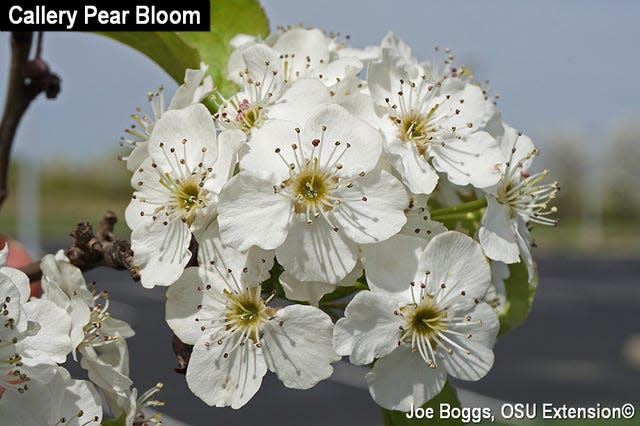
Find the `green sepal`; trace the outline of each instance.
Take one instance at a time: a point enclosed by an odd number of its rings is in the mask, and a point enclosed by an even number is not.
[[[101,423],[102,426],[126,426],[126,414],[124,411],[118,418],[108,419],[103,419]]]
[[[505,306],[502,312],[499,316],[500,324],[499,337],[507,332],[523,323],[526,319],[530,311],[533,300],[537,289],[538,281],[537,273],[536,272],[530,285],[529,280],[528,273],[525,261],[508,265],[510,273],[509,278],[505,280],[506,300]]]

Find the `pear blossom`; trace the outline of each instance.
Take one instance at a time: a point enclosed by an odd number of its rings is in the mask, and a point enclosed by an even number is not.
[[[5,393],[0,400],[0,416],[4,424],[11,425],[34,426],[52,426],[64,424],[66,426],[81,426],[100,425],[102,418],[102,410],[100,397],[92,384],[88,381],[72,379],[68,371],[61,367],[52,367],[53,378],[45,383],[37,380],[29,381],[29,391],[20,393]]]
[[[136,170],[148,155],[147,144],[154,126],[157,121],[166,110],[181,109],[193,104],[201,102],[206,96],[214,90],[212,77],[207,75],[208,65],[201,63],[199,69],[186,69],[184,83],[179,86],[170,102],[169,106],[165,109],[164,87],[160,87],[156,92],[149,92],[147,96],[151,111],[151,115],[144,113],[139,107],[131,117],[135,123],[125,130],[127,136],[121,138],[120,145],[128,151],[122,159],[127,161],[127,168],[131,171]]]
[[[457,80],[457,84],[443,85],[443,78],[426,64],[419,64],[411,54],[410,48],[390,33],[383,42],[381,60],[370,64],[368,68],[367,79],[369,90],[381,112],[377,125],[385,135],[385,152],[411,192],[418,194],[430,194],[434,189],[438,180],[437,171],[444,172],[450,181],[459,185],[471,184],[480,188],[495,184],[501,177],[496,166],[503,160],[497,143],[491,135],[483,129],[495,113],[493,103],[486,99],[482,89],[475,85]]]
[[[531,245],[528,224],[533,223],[548,225],[557,225],[557,219],[549,217],[557,212],[557,208],[548,206],[555,197],[559,187],[557,182],[541,184],[542,180],[547,176],[548,169],[531,175],[528,170],[538,152],[530,138],[505,124],[500,144],[505,160],[500,181],[496,185],[486,188],[487,196],[487,207],[482,219],[482,225],[479,231],[479,240],[487,257],[509,264],[519,262],[522,257],[529,271],[529,281],[533,282],[535,275],[535,266],[530,251]]]
[[[66,311],[71,321],[71,327],[69,334],[73,349],[73,356],[76,360],[75,350],[79,349],[83,356],[87,353],[85,347],[105,345],[123,338],[132,337],[134,333],[130,326],[124,321],[112,317],[109,312],[109,296],[107,292],[101,292],[94,295],[95,290],[90,290],[87,285],[80,269],[71,263],[62,250],[53,255],[45,255],[41,261],[42,279],[42,299],[51,301],[60,308]],[[102,299],[104,303],[97,303]]]
[[[332,374],[331,364],[340,358],[332,349],[331,338],[333,325],[328,315],[311,306],[293,305],[278,309],[268,305],[273,296],[263,299],[260,285],[251,281],[252,272],[228,272],[224,278],[217,274],[210,274],[205,268],[189,267],[182,276],[167,292],[167,321],[174,332],[183,342],[194,345],[186,375],[187,384],[194,394],[210,405],[240,408],[257,392],[267,370],[274,372],[286,387],[306,390]]]
[[[164,406],[164,402],[155,399],[155,395],[162,390],[163,384],[159,383],[139,395],[137,388],[129,389],[124,397],[114,393],[104,391],[106,401],[112,414],[117,418],[124,416],[124,426],[145,426],[154,425],[161,426],[162,424],[160,412],[149,415],[145,414],[145,409],[149,407],[160,407]]]
[[[222,241],[237,250],[244,251],[255,245],[265,250],[275,250],[278,261],[291,276],[300,281],[322,281],[333,285],[345,278],[355,267],[358,256],[358,244],[383,241],[398,232],[407,221],[402,209],[407,203],[407,197],[401,183],[390,174],[376,168],[381,152],[381,138],[377,131],[338,105],[327,105],[314,114],[301,129],[294,123],[281,120],[271,120],[256,131],[247,146],[248,151],[240,161],[240,173],[231,178],[221,193],[218,219]]]
[[[71,320],[70,338],[74,349],[72,353],[75,360],[76,356],[75,350],[85,338],[84,328],[89,321],[91,314],[91,307],[93,303],[93,294],[89,289],[79,268],[71,264],[63,251],[59,250],[55,255],[45,255],[41,261],[42,278],[41,283],[43,300],[49,300],[67,312]]]
[[[30,290],[28,277],[19,270],[0,265],[0,322],[4,325],[0,330],[0,398],[7,390],[22,393],[27,390],[32,380],[36,379],[46,383],[53,375],[52,366],[65,361],[68,353],[72,350],[69,334],[71,322],[66,312],[47,300],[29,300]],[[1,258],[5,262],[8,248],[5,244]]]
[[[144,287],[150,288],[156,285],[168,286],[179,277],[191,256],[189,248],[192,232],[206,225],[215,218],[218,195],[222,186],[233,171],[236,160],[236,151],[244,141],[244,133],[237,131],[224,131],[217,137],[213,119],[204,105],[196,104],[180,110],[167,111],[156,124],[149,142],[149,156],[132,176],[132,185],[136,190],[125,213],[127,223],[132,230],[131,238],[135,264],[140,270],[141,282]]]
[[[219,95],[218,111],[215,116],[221,127],[240,129],[248,133],[260,126],[268,119],[286,119],[303,124],[306,120],[319,106],[329,101],[329,89],[345,78],[356,76],[363,66],[362,62],[354,57],[343,57],[330,59],[329,47],[332,39],[317,29],[292,28],[271,36],[263,42],[250,38],[238,38],[233,42],[237,47],[230,57],[228,66],[229,78],[241,86],[241,90],[229,98]]]
[[[334,332],[334,347],[340,355],[349,355],[351,363],[358,365],[368,364],[377,359],[372,370],[365,375],[373,400],[386,409],[409,411],[411,405],[420,406],[441,392],[448,375],[463,380],[477,380],[484,376],[493,365],[494,357],[492,349],[499,327],[498,319],[492,308],[482,300],[489,287],[491,278],[489,265],[479,245],[469,237],[452,230],[433,237],[420,256],[417,267],[411,269],[411,281],[405,281],[408,275],[406,265],[402,263],[388,266],[397,274],[393,282],[374,286],[369,280],[371,272],[367,270],[367,277],[371,290],[358,293],[345,309],[345,317],[337,321]]]

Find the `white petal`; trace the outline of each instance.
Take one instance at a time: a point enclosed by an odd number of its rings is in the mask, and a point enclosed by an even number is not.
[[[279,310],[274,318],[264,325],[263,350],[269,370],[275,372],[284,385],[290,388],[301,389],[309,389],[320,381],[330,377],[333,372],[333,368],[330,364],[340,359],[333,349],[332,342],[333,323],[327,314],[314,307],[298,305],[291,305]]]
[[[219,279],[207,280],[207,272],[202,268],[190,267],[185,269],[184,274],[167,290],[166,321],[175,334],[184,342],[188,344],[194,344],[203,334],[200,323],[196,319],[204,313],[197,306],[207,305],[205,316],[223,316],[226,310],[224,306],[210,297],[204,289],[207,283],[217,287],[212,291],[218,291],[221,295],[225,283]]]
[[[351,363],[355,365],[363,365],[371,363],[374,359],[383,357],[392,352],[397,346],[400,336],[400,328],[403,324],[401,317],[393,313],[398,306],[397,300],[382,294],[378,294],[368,291],[363,291],[358,293],[348,305],[345,311],[345,317],[340,319],[335,325],[333,341],[336,351],[341,355],[348,355]]]
[[[6,263],[8,258],[9,252],[9,246],[8,242],[5,242],[3,247],[0,251],[0,267],[3,267]]]
[[[385,171],[375,171],[353,181],[353,188],[337,191],[333,194],[341,200],[341,204],[331,212],[338,226],[351,240],[362,244],[373,243],[383,241],[400,231],[407,220],[403,210],[408,203],[408,197],[400,181]]]
[[[342,280],[336,284],[330,284],[319,281],[301,281],[296,279],[285,271],[279,276],[279,281],[283,288],[287,299],[299,301],[304,301],[314,306],[318,306],[319,302],[325,294],[329,294],[335,290],[337,286],[348,287],[353,286],[356,280],[362,276],[363,268],[361,264],[357,263],[355,268]]]
[[[90,382],[82,380],[73,380],[65,369],[57,366],[52,380],[47,383],[32,380],[29,384],[29,390],[23,393],[13,392],[6,392],[0,400],[0,411],[3,423],[9,425],[32,426],[54,425],[60,423],[60,419],[64,417],[66,421],[65,426],[99,425],[102,419],[102,410],[100,398],[94,387]],[[77,416],[81,410],[83,416]]]
[[[516,228],[515,228],[520,255],[527,267],[529,284],[534,285],[537,274],[537,267],[535,262],[531,253],[531,239],[529,231],[525,222],[520,218],[517,222]]]
[[[479,327],[462,327],[459,332],[472,334],[471,338],[455,335],[448,335],[449,339],[470,353],[453,348],[453,354],[439,352],[439,361],[449,374],[458,379],[474,381],[484,377],[493,366],[494,356],[492,349],[499,327],[499,320],[492,308],[487,303],[480,303],[466,314],[472,317],[472,321],[483,321]]]
[[[447,228],[440,222],[430,220],[430,215],[428,210],[426,209],[427,197],[423,196],[418,196],[412,195],[407,214],[407,222],[401,231],[402,234],[412,236],[417,236],[428,242],[435,236],[447,231]]]
[[[328,42],[322,31],[315,29],[294,28],[283,33],[274,44],[273,47],[276,51],[289,56],[288,64],[289,72],[292,81],[298,75],[303,74],[306,70],[308,65],[315,67],[322,63],[326,63],[329,59]],[[305,60],[308,56],[310,61]]]
[[[81,347],[80,352],[82,356],[80,364],[88,373],[89,379],[99,387],[118,394],[122,396],[125,396],[133,382],[128,376],[129,372],[128,370],[129,358],[127,345],[123,340],[98,347],[85,346]]]
[[[208,68],[206,65],[202,64],[201,68],[197,69],[187,69],[185,72],[184,84],[180,85],[176,91],[169,105],[168,109],[180,109],[200,101],[199,96],[197,96],[198,90],[207,72]]]
[[[273,265],[274,252],[270,251],[266,251],[254,246],[244,252],[237,251],[231,247],[224,244],[221,239],[219,229],[218,221],[213,221],[211,224],[196,235],[197,240],[199,244],[198,249],[198,264],[205,268],[211,273],[218,276],[220,280],[225,281],[229,279],[229,270],[238,276],[242,275],[244,281],[253,284],[264,281],[269,278],[269,272]]]
[[[208,337],[204,335],[196,344],[190,359],[186,375],[187,384],[193,393],[209,405],[220,407],[230,406],[235,409],[239,408],[248,402],[259,389],[267,368],[262,351],[249,342],[228,353],[234,343],[231,339],[227,339],[221,345],[214,341],[207,347]]]
[[[376,166],[382,151],[382,138],[379,132],[367,123],[351,114],[343,107],[336,105],[326,105],[321,108],[305,123],[301,138],[302,142],[302,147],[308,159],[314,152],[314,157],[318,157],[320,166],[333,170],[338,162],[342,167],[339,171],[340,176],[355,176],[363,171],[368,172]],[[312,142],[315,138],[322,142],[315,148]],[[334,145],[338,140],[339,146]]]
[[[358,59],[354,57],[343,57],[315,67],[310,74],[311,77],[318,78],[326,87],[331,87],[348,77],[357,75],[362,70],[363,66],[362,62]]]
[[[247,145],[248,152],[241,157],[240,164],[241,169],[253,172],[258,172],[271,173],[275,176],[273,184],[278,184],[283,180],[288,178],[290,174],[288,165],[296,162],[291,145],[299,143],[298,136],[295,129],[300,126],[294,122],[283,120],[269,120],[253,132],[250,141]],[[279,148],[279,153],[274,152]]]
[[[522,170],[526,171],[529,169],[535,157],[530,155],[535,149],[533,142],[527,135],[521,134],[516,130],[508,125],[503,123],[504,133],[501,139],[499,139],[501,149],[505,160],[510,162],[514,166],[520,162],[522,162]]]
[[[0,267],[0,273],[9,278],[13,284],[18,289],[20,295],[19,300],[22,304],[26,303],[30,296],[30,291],[29,280],[26,274],[18,269],[13,268],[9,267]]]
[[[409,412],[412,404],[416,407],[420,406],[440,393],[446,381],[446,373],[444,369],[440,368],[433,369],[429,368],[417,352],[413,352],[404,345],[399,347],[390,354],[377,361],[372,370],[365,377],[372,397],[379,405],[387,409]]]
[[[3,312],[2,327],[0,327],[0,341],[4,342],[9,341],[23,333],[27,330],[28,322],[21,298],[20,291],[9,277],[3,274],[0,274],[0,305]],[[10,320],[13,324],[13,327],[9,326]]]
[[[152,288],[156,286],[169,286],[179,277],[191,257],[189,247],[191,236],[187,225],[179,220],[175,220],[164,226],[160,218],[148,226],[141,226],[134,229],[131,236],[131,246],[134,253],[134,264],[140,269],[141,283],[145,288]]]
[[[148,143],[150,156],[157,165],[159,170],[164,173],[170,173],[175,176],[188,175],[199,169],[198,165],[202,163],[204,168],[211,167],[217,158],[217,145],[216,130],[213,118],[207,108],[201,104],[194,104],[183,109],[166,111],[157,122],[154,127]]]
[[[485,188],[497,183],[501,179],[500,167],[504,160],[496,140],[488,132],[478,131],[462,139],[449,139],[444,141],[444,146],[437,144],[433,144],[430,151],[433,157],[432,162],[434,167],[439,171],[447,173],[448,179],[455,184],[463,186],[469,184],[479,188]]]
[[[456,231],[448,231],[433,238],[420,259],[419,274],[428,271],[427,284],[427,293],[435,294],[435,302],[443,309],[455,303],[459,306],[465,306],[470,307],[474,305],[474,299],[481,300],[490,286],[491,276],[489,263],[485,257],[479,244],[469,237]],[[444,284],[446,288],[440,288]]]
[[[40,329],[36,335],[27,337],[19,343],[20,345],[21,354],[25,359],[25,364],[29,364],[46,363],[50,364],[57,363],[63,363],[66,359],[67,355],[72,349],[72,344],[69,335],[71,327],[71,321],[67,313],[52,302],[45,300],[32,300],[24,305],[25,312],[30,321],[34,321],[40,324]]]
[[[366,271],[367,282],[370,288],[375,291],[382,291],[394,294],[403,294],[409,291],[411,282],[415,282],[420,259],[426,247],[428,242],[421,238],[398,234],[381,243],[362,246],[363,253],[362,261]]]
[[[510,264],[519,262],[519,249],[514,232],[514,225],[510,219],[511,211],[510,206],[499,203],[495,198],[488,196],[488,204],[482,219],[482,226],[479,231],[479,240],[487,257]]]
[[[218,155],[216,161],[213,166],[213,171],[206,180],[204,184],[204,189],[215,194],[219,194],[223,186],[233,174],[237,161],[237,153],[240,147],[243,146],[246,140],[246,135],[243,131],[235,129],[222,131],[218,137]]]
[[[77,297],[88,305],[93,305],[93,295],[88,289],[84,278],[80,269],[70,263],[62,250],[54,255],[46,255],[41,262],[41,268],[43,272],[42,283],[43,297],[54,302],[61,308],[66,309],[70,299]]]
[[[276,104],[270,107],[268,111],[268,115],[269,119],[278,119],[295,122],[300,128],[322,104],[329,103],[331,99],[329,94],[329,90],[319,81],[315,79],[303,78],[296,81],[283,95]]]
[[[84,326],[87,325],[90,319],[90,308],[88,304],[79,297],[72,297],[67,308],[67,312],[71,321],[71,329],[69,334],[74,352],[73,351],[74,360],[76,356],[75,350],[85,337]]]
[[[283,75],[282,68],[282,62],[277,51],[263,44],[256,44],[242,49],[242,56],[250,79],[256,82],[260,82],[262,90],[268,90],[274,99],[278,99],[285,89],[283,78],[287,78]]]
[[[410,191],[416,194],[430,194],[434,189],[439,179],[437,173],[424,156],[419,153],[413,143],[404,142],[393,136],[385,146],[387,155],[394,167],[402,177],[403,181]]]
[[[281,245],[287,236],[289,223],[292,215],[292,202],[280,194],[273,192],[274,179],[272,175],[267,178],[243,172],[232,178],[222,190],[218,212],[218,219],[222,241],[240,251],[244,251],[255,245],[266,250],[271,250]]]
[[[287,239],[276,251],[276,256],[279,262],[290,275],[301,281],[321,281],[331,284],[335,284],[343,279],[355,266],[357,258],[357,245],[348,239],[343,232],[335,232],[321,217],[309,224],[301,217],[297,217],[293,222]]]
[[[447,114],[448,118],[441,125],[446,129],[456,128],[456,133],[460,135],[467,135],[475,131],[483,128],[495,114],[495,105],[489,100],[485,99],[485,95],[480,87],[474,84],[467,83],[463,89],[450,93],[450,99],[445,101],[440,101],[443,110],[438,109],[438,113]],[[454,112],[459,110],[459,114]],[[468,126],[469,122],[473,125]]]

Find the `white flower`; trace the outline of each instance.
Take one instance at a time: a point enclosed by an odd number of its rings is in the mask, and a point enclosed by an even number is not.
[[[469,83],[443,85],[436,72],[417,62],[406,45],[389,34],[382,45],[382,59],[369,65],[367,77],[368,86],[375,101],[383,113],[378,124],[386,136],[385,152],[411,192],[418,194],[431,194],[438,180],[436,171],[445,172],[449,180],[458,185],[470,184],[481,188],[495,184],[501,176],[496,166],[503,160],[495,138],[482,129],[496,112],[493,105],[485,96],[481,88]]]
[[[71,321],[71,328],[69,334],[73,347],[73,356],[76,360],[75,348],[81,350],[88,346],[99,346],[108,344],[117,340],[121,337],[126,338],[133,336],[134,332],[126,322],[112,317],[109,312],[109,297],[107,292],[102,292],[96,295],[88,288],[80,269],[71,263],[61,250],[55,255],[45,255],[40,263],[43,274],[42,281],[42,299],[51,301],[67,313]],[[97,303],[101,298],[104,303]]]
[[[70,263],[61,249],[55,256],[50,254],[43,257],[40,264],[43,275],[41,280],[42,290],[42,300],[49,300],[67,312],[71,320],[70,338],[74,349],[72,355],[76,360],[76,354],[75,350],[85,338],[84,328],[89,321],[93,304],[93,295],[87,286],[80,269]]]
[[[409,202],[405,210],[407,221],[399,233],[380,243],[362,245],[362,261],[367,272],[367,281],[371,287],[393,291],[396,285],[396,281],[407,282],[412,280],[418,265],[421,256],[431,239],[436,236],[447,231],[446,227],[441,223],[431,220],[427,205],[428,196],[420,195],[411,195]],[[401,269],[396,265],[402,265]]]
[[[358,254],[357,244],[383,241],[398,232],[406,221],[403,209],[407,202],[406,194],[400,182],[388,173],[376,168],[381,152],[380,134],[369,125],[353,116],[340,106],[330,105],[322,108],[308,120],[302,129],[287,121],[270,121],[256,131],[248,145],[249,151],[240,161],[241,172],[230,180],[221,193],[218,219],[223,242],[243,252],[253,245],[266,250],[276,249],[277,259],[289,274],[299,281],[321,281],[336,285],[355,267]]]
[[[511,127],[504,125],[504,132],[500,140],[501,148],[506,161],[502,170],[502,177],[496,185],[486,189],[488,204],[482,220],[482,226],[479,231],[479,240],[487,257],[509,264],[519,262],[521,257],[526,264],[529,272],[529,282],[533,281],[535,274],[535,266],[530,251],[530,239],[527,224],[532,223],[548,225],[557,225],[557,219],[548,216],[556,213],[557,209],[548,205],[555,197],[559,188],[558,183],[539,184],[549,174],[547,170],[530,175],[528,169],[538,152],[530,138],[519,133]]]
[[[327,37],[320,29],[291,28],[279,33],[274,33],[264,42],[244,40],[231,55],[228,65],[228,73],[230,80],[242,85],[245,81],[247,69],[253,81],[258,81],[263,74],[252,71],[252,66],[264,67],[265,60],[269,62],[270,69],[277,72],[277,79],[287,86],[299,78],[312,77],[326,81],[329,86],[335,84],[337,78],[341,79],[348,75],[356,75],[362,68],[362,64],[356,57],[331,58],[330,49],[334,48],[333,37]],[[260,51],[260,56],[255,54]]]
[[[149,92],[147,96],[152,112],[149,116],[139,108],[131,117],[135,123],[125,130],[127,137],[122,137],[119,144],[129,152],[122,159],[127,161],[127,168],[131,171],[135,171],[148,156],[147,143],[156,122],[165,111],[164,86],[156,92]],[[199,69],[186,69],[185,74],[185,83],[178,87],[167,109],[181,109],[193,104],[201,102],[205,96],[213,91],[213,79],[207,75],[208,66],[202,62]]]
[[[33,426],[53,426],[57,425],[74,426],[80,426],[99,425],[102,419],[102,410],[100,398],[94,387],[90,382],[82,380],[73,380],[65,369],[61,367],[54,367],[52,371],[53,377],[49,382],[45,383],[36,380],[29,383],[29,391],[21,393],[5,393],[0,400],[0,414],[3,424],[10,425]]]
[[[176,334],[183,342],[194,345],[186,375],[188,385],[194,394],[210,405],[240,408],[256,393],[267,370],[272,370],[287,387],[306,390],[332,374],[331,363],[340,359],[331,346],[332,323],[329,317],[318,309],[310,306],[294,305],[278,309],[268,306],[271,298],[263,299],[260,286],[246,281],[247,277],[256,276],[251,272],[228,273],[224,279],[217,274],[210,274],[203,268],[187,268],[182,277],[167,291],[167,322]]]
[[[240,129],[248,133],[261,125],[268,119],[285,119],[296,122],[300,125],[322,104],[330,102],[330,88],[345,78],[356,76],[362,68],[362,64],[357,58],[349,57],[330,59],[329,47],[332,39],[326,36],[318,29],[293,28],[271,36],[264,42],[243,38],[237,41],[238,48],[232,53],[229,62],[229,77],[241,86],[241,91],[226,100],[220,93],[219,110],[215,116],[222,127]]]
[[[191,232],[204,226],[214,219],[219,191],[232,172],[235,165],[237,148],[244,142],[244,134],[239,131],[226,131],[217,136],[213,120],[208,110],[203,105],[198,104],[179,110],[167,111],[156,124],[148,144],[149,156],[132,176],[132,184],[137,190],[134,194],[125,214],[127,223],[132,230],[131,238],[135,264],[140,270],[142,286],[149,288],[157,285],[168,286],[179,277],[191,256],[189,249]]]
[[[68,353],[72,350],[69,334],[71,323],[67,313],[48,300],[37,300],[28,301],[30,290],[28,278],[19,270],[3,266],[0,270],[0,338],[0,397],[7,389],[21,393],[26,391],[30,385],[29,382],[34,379],[46,382],[51,379],[53,373],[51,366],[65,361]],[[8,249],[5,245],[3,253]]]
[[[491,277],[488,263],[477,243],[467,236],[453,231],[449,231],[434,237],[420,256],[417,268],[413,268],[410,281],[403,281],[407,278],[406,265],[400,262],[389,266],[398,276],[383,287],[369,284],[372,290],[358,293],[345,310],[345,317],[337,322],[334,332],[334,346],[339,354],[350,356],[350,361],[356,365],[368,364],[377,359],[374,368],[366,376],[372,398],[383,408],[408,411],[412,405],[419,406],[437,395],[446,381],[447,374],[462,380],[477,380],[485,375],[493,364],[494,356],[492,351],[499,325],[497,316],[489,305],[481,301],[488,289]]]
[[[156,413],[150,416],[145,415],[144,409],[148,407],[160,407],[164,406],[164,402],[156,400],[155,396],[163,387],[163,383],[158,383],[153,387],[144,392],[142,395],[138,396],[138,390],[134,388],[127,391],[125,396],[110,392],[104,391],[105,399],[113,416],[119,418],[124,414],[124,426],[147,426],[152,425],[162,426],[161,413]]]

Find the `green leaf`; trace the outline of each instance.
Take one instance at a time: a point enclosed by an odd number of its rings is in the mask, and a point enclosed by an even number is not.
[[[509,278],[505,280],[506,298],[506,305],[504,310],[499,316],[500,322],[500,326],[499,337],[524,322],[528,315],[534,298],[538,283],[538,277],[534,275],[533,286],[528,283],[528,272],[525,263],[521,262],[508,265],[510,272]]]
[[[155,62],[173,78],[177,82],[180,84],[184,81],[185,70],[188,68],[199,68],[200,60],[200,55],[196,49],[187,43],[184,39],[174,32],[98,32],[97,34],[113,39],[129,46],[141,52]]]
[[[460,408],[460,403],[457,397],[457,393],[454,387],[448,382],[446,382],[441,392],[421,407],[427,409],[432,407],[434,415],[432,419],[424,418],[421,419],[415,418],[408,419],[405,412],[382,409],[383,421],[384,426],[405,426],[428,425],[438,424],[451,425],[463,424],[461,420],[449,419],[440,419],[439,415],[441,404],[448,404],[450,408],[456,407]]]
[[[100,424],[103,426],[126,426],[126,413],[123,412],[122,415],[115,419],[103,419],[102,423]]]
[[[211,30],[207,32],[185,32],[179,33],[184,40],[199,51],[201,60],[209,65],[209,72],[220,91],[225,95],[230,95],[234,91],[235,85],[227,79],[227,61],[232,49],[229,44],[230,40],[236,35],[241,33],[265,37],[269,34],[269,23],[264,11],[257,0],[211,0]]]

